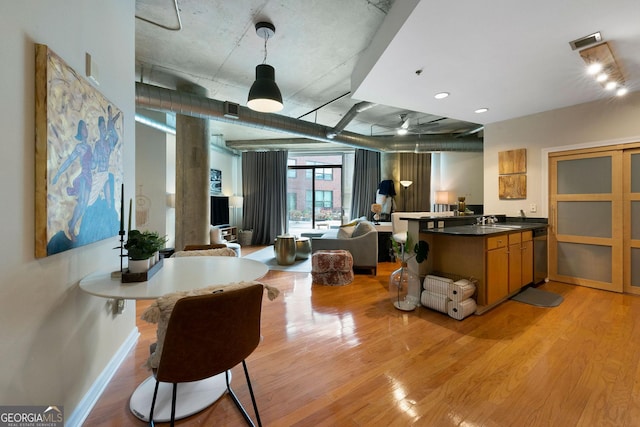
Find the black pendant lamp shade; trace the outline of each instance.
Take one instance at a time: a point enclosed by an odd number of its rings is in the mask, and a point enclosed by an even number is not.
[[[255,111],[270,113],[279,111],[283,109],[283,102],[281,93],[275,81],[275,70],[272,66],[265,64],[261,64],[256,67],[256,79],[249,91],[247,106],[251,109]]]

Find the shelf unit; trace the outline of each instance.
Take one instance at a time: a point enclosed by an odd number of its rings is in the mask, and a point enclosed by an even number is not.
[[[220,227],[221,233],[221,237],[227,241],[228,242],[237,242],[238,236],[238,231],[237,227],[233,226],[228,226],[226,227]]]

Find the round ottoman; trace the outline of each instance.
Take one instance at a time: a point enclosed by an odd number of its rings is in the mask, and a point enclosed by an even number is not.
[[[354,277],[353,272],[353,259],[351,253],[346,250],[320,250],[313,253],[312,258],[312,280],[314,284],[328,285],[333,286],[340,286],[348,284],[352,282]]]

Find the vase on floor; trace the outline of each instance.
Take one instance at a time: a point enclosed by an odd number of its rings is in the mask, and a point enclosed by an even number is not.
[[[402,262],[401,267],[398,269],[391,273],[389,283],[389,292],[395,308],[404,311],[413,311],[417,306],[419,301],[415,301],[409,293],[409,289],[414,289],[421,284],[419,277],[409,270],[406,262]]]

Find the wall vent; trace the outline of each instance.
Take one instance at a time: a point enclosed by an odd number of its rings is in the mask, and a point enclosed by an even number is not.
[[[596,43],[599,43],[602,39],[601,32],[596,32],[594,33],[583,37],[570,42],[569,43],[573,51],[574,50],[581,49]]]

